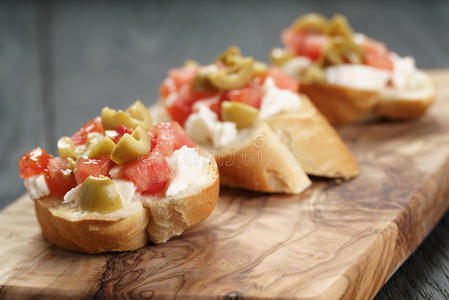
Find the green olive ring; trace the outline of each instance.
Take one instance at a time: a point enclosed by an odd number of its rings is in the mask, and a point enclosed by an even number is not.
[[[223,101],[221,105],[221,116],[223,121],[227,121],[235,123],[238,129],[247,128],[253,126],[258,117],[259,111],[258,109],[252,106],[239,102]]]
[[[351,64],[361,64],[363,61],[363,52],[361,48],[351,40],[345,39],[341,37],[335,37],[324,46],[324,47],[321,55],[316,64],[321,67],[325,67],[329,65],[338,65],[344,63],[346,58]]]
[[[253,70],[254,58],[241,58],[236,61],[234,65],[228,66],[223,69],[217,71],[209,74],[209,79],[213,86],[217,88],[222,90],[235,89],[242,87],[251,81],[254,73]]]
[[[328,31],[328,22],[327,18],[319,14],[311,13],[310,13],[298,18],[293,22],[292,27],[295,31],[310,31],[318,33],[327,33]]]
[[[353,30],[349,24],[348,20],[344,16],[340,14],[336,14],[329,23],[328,26],[328,35],[333,36],[340,36],[347,39],[351,39],[352,41],[353,34]]]
[[[123,207],[122,200],[114,184],[110,178],[105,176],[94,177],[91,175],[86,178],[81,187],[79,203],[82,210],[94,212],[106,213],[114,211],[119,209]]]
[[[119,141],[111,154],[111,160],[118,164],[123,164],[130,161],[134,160],[140,156],[147,154],[151,149],[151,142],[148,134],[144,128],[139,125],[130,136],[130,134],[125,134]]]
[[[289,50],[281,48],[275,48],[271,50],[270,55],[270,59],[272,63],[276,66],[283,66],[286,62],[295,57],[294,54],[289,51]]]

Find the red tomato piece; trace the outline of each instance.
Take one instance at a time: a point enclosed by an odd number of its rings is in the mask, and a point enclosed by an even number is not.
[[[77,184],[80,184],[90,175],[98,177],[100,175],[108,176],[110,170],[112,166],[112,162],[110,159],[109,155],[104,155],[94,159],[86,158],[80,158],[77,163],[74,173]]]
[[[169,167],[164,157],[160,153],[150,152],[150,153],[124,165],[123,166],[123,173],[126,178],[134,183],[137,192],[148,194],[153,194],[164,190],[168,183],[171,175]]]
[[[372,52],[366,52],[364,56],[364,61],[366,65],[381,69],[383,69],[392,71],[394,67],[393,63],[388,54],[379,54]]]
[[[301,56],[305,56],[309,57],[312,61],[316,61],[320,57],[323,46],[329,42],[329,37],[323,34],[312,33],[302,32],[298,32],[290,28],[288,28],[283,31],[281,35],[281,39],[285,46],[292,52],[297,55]]]
[[[20,173],[20,177],[25,178],[46,173],[47,172],[48,160],[54,156],[48,154],[44,149],[39,147],[33,149],[26,153],[20,158],[19,163]]]
[[[76,181],[74,175],[66,158],[55,157],[48,160],[48,172],[46,175],[46,181],[51,194],[57,196],[62,197],[71,189],[76,186]]]
[[[153,147],[152,152],[156,152],[161,154],[165,157],[170,156],[173,151],[178,149],[185,145],[185,146],[189,147],[193,147],[195,146],[191,139],[187,136],[182,128],[178,123],[174,122],[160,122],[153,127],[152,130],[154,136],[152,142]]]
[[[297,53],[302,56],[306,56],[310,58],[312,61],[317,61],[320,56],[323,48],[329,41],[329,37],[325,35],[322,34],[308,33],[303,42],[303,44],[301,48],[297,49]]]
[[[119,135],[115,137],[114,140],[115,143],[119,143],[118,142],[124,134],[129,133],[127,134],[132,134],[133,130],[122,125],[118,125],[120,126],[117,126],[116,130],[118,134]]]
[[[260,86],[256,85],[249,85],[247,86],[239,89],[229,90],[227,96],[230,101],[240,102],[254,107],[259,109],[261,104],[262,98],[262,89]]]
[[[172,91],[172,83],[170,78],[166,78],[162,83],[160,87],[159,92],[160,96],[164,99],[168,97]]]
[[[177,90],[183,86],[186,85],[190,86],[192,84],[195,77],[198,71],[197,67],[190,66],[188,67],[183,67],[169,70],[169,77],[172,79],[175,86]]]
[[[299,85],[296,79],[293,78],[281,70],[280,68],[276,67],[270,67],[264,75],[263,75],[261,83],[263,84],[263,83],[267,77],[271,77],[274,81],[277,87],[281,89],[287,89],[297,93]]]
[[[167,111],[171,118],[172,119],[180,124],[184,125],[185,122],[189,116],[192,112],[192,106],[189,104],[183,101],[184,100],[178,97],[167,109]]]
[[[385,44],[381,42],[371,38],[365,37],[363,40],[363,41],[362,45],[361,45],[365,52],[371,52],[379,54],[388,54],[388,50]]]
[[[104,129],[102,125],[101,118],[99,116],[94,119],[90,121],[89,121],[74,134],[73,134],[71,138],[74,145],[81,145],[85,144],[87,140],[87,136],[89,132],[95,132],[104,133]]]

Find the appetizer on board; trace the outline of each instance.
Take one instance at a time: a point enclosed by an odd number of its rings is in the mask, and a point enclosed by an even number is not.
[[[321,15],[312,13],[300,17],[294,21],[292,25],[281,33],[281,39],[285,47],[272,50],[270,56],[273,64],[279,67],[287,73],[299,80],[300,84],[299,91],[307,95],[320,111],[335,125],[383,118],[403,120],[419,118],[427,109],[434,100],[436,92],[435,84],[426,73],[416,68],[413,56],[401,57],[388,49],[386,45],[363,34],[354,32],[347,20],[344,16],[338,14],[329,20]]]
[[[70,137],[62,137],[58,142],[59,157],[54,157],[41,148],[34,148],[19,159],[20,175],[23,179],[29,195],[34,200],[36,215],[45,239],[63,248],[75,251],[90,253],[131,250],[142,247],[150,240],[155,243],[163,243],[172,237],[179,235],[188,227],[206,219],[214,209],[218,197],[219,187],[219,178],[216,162],[208,152],[196,147],[181,127],[175,121],[163,122],[153,125],[149,111],[140,101],[136,101],[126,111],[103,108],[101,115],[88,122]]]
[[[197,145],[214,153],[220,172],[220,181],[222,185],[266,192],[299,193],[311,184],[307,174],[329,177],[350,178],[358,175],[358,165],[354,158],[334,129],[305,96],[297,93],[298,86],[297,81],[276,67],[268,67],[251,57],[243,57],[237,47],[233,46],[224,51],[212,64],[201,66],[190,60],[182,67],[170,70],[169,75],[163,82],[160,88],[160,101],[151,108],[154,118],[172,119],[180,123],[190,137]]]

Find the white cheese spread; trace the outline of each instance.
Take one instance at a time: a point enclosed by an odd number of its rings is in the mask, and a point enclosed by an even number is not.
[[[350,87],[355,89],[366,90],[380,90],[385,87],[390,78],[391,74],[389,71],[379,69],[363,65],[356,65],[342,64],[344,65],[331,66],[325,69],[326,81],[329,83],[337,85]]]
[[[166,197],[174,196],[191,188],[195,188],[207,184],[209,180],[208,167],[210,159],[199,155],[195,148],[191,148],[184,146],[173,152],[166,160],[172,172],[173,176],[166,191]]]
[[[301,100],[298,94],[293,92],[289,90],[280,89],[275,85],[274,80],[269,76],[265,81],[263,85],[263,96],[259,114],[259,119],[265,119],[276,114],[283,112],[295,111],[299,110],[301,104]]]
[[[41,175],[32,176],[27,178],[25,178],[24,183],[30,197],[34,200],[50,195],[50,192],[46,182],[45,177],[42,173]]]
[[[224,146],[237,137],[237,131],[236,124],[232,122],[222,122],[218,120],[216,114],[205,105],[198,105],[198,112],[191,114],[185,122],[185,132],[197,143],[212,143],[216,147]]]

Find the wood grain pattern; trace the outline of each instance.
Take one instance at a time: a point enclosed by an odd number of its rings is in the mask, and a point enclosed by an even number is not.
[[[57,298],[64,296],[79,298],[128,297],[233,298],[242,296],[246,298],[319,299],[371,299],[401,263],[408,257],[441,217],[449,205],[449,71],[432,73],[439,87],[438,99],[428,115],[419,121],[406,123],[388,123],[349,126],[341,129],[341,133],[360,161],[362,173],[355,180],[342,184],[321,180],[316,181],[310,189],[298,196],[262,194],[229,189],[223,190],[217,208],[208,220],[186,232],[182,237],[158,246],[150,245],[139,250],[120,254],[84,255],[68,252],[47,244],[42,238],[31,208],[32,202],[25,196],[0,213],[0,297],[11,297],[36,295]]]

